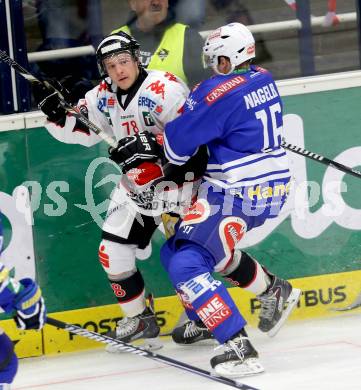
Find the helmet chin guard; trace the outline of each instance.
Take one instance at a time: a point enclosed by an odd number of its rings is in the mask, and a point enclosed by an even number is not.
[[[215,30],[209,34],[203,47],[203,58],[205,66],[213,69],[216,74],[223,74],[218,69],[218,58],[222,56],[229,58],[231,65],[231,69],[227,74],[232,73],[237,66],[255,57],[255,41],[253,35],[247,27],[240,23],[231,23]]]

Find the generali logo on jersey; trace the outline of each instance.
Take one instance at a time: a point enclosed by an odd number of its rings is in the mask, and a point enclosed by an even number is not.
[[[214,328],[218,326],[226,320],[232,313],[229,307],[222,299],[217,293],[212,298],[205,303],[201,308],[196,311],[198,315],[202,321],[207,327],[209,330],[213,330]]]
[[[206,97],[206,101],[208,105],[210,105],[214,103],[221,97],[235,88],[241,84],[246,82],[245,78],[241,76],[237,76],[225,82],[220,84],[211,91]]]

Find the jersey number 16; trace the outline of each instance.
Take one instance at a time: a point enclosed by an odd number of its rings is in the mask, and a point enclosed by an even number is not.
[[[282,117],[279,119],[282,114],[281,104],[278,102],[272,105],[255,113],[256,118],[262,122],[263,128],[263,150],[280,146],[281,141],[282,121]],[[268,125],[271,124],[271,126]]]

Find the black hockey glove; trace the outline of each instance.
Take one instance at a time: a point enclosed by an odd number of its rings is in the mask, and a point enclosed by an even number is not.
[[[206,169],[208,161],[208,150],[206,146],[202,144],[199,148],[196,154],[191,157],[185,164],[181,165],[177,165],[169,163],[165,158],[162,159],[162,163],[164,170],[164,180],[172,181],[179,185],[183,184],[185,180],[190,180],[193,175],[194,180],[198,179],[202,177]]]
[[[122,169],[123,173],[127,172],[131,169],[136,167],[146,161],[150,162],[155,161],[162,156],[162,149],[155,136],[148,132],[140,132],[133,136],[126,137],[120,140],[119,141],[117,147],[109,150],[110,155],[110,159],[117,163]]]
[[[34,99],[38,106],[47,116],[49,120],[58,124],[64,125],[66,117],[66,110],[62,107],[60,98],[57,93],[48,88],[42,84],[37,84],[33,86],[33,93]],[[90,81],[83,78],[79,79],[73,78],[75,77],[71,75],[63,78],[60,82],[55,79],[46,80],[60,92],[64,99],[68,104],[75,105],[79,99],[83,98],[87,91],[94,87]]]
[[[66,116],[66,111],[61,105],[59,96],[58,96],[57,92],[54,92],[49,95],[39,102],[38,107],[41,111],[43,111],[49,121],[54,122],[63,126],[65,124]]]
[[[51,90],[42,84],[38,84],[33,86],[33,93],[34,99],[37,104],[39,109],[46,115],[48,120],[55,123],[59,124],[64,125],[66,117],[66,113],[65,109],[61,106],[60,99],[57,92]]]

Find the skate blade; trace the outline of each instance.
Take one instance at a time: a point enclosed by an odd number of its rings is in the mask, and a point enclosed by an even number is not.
[[[299,301],[301,296],[301,290],[299,289],[293,288],[289,296],[286,301],[287,306],[285,310],[284,310],[280,319],[271,330],[267,333],[269,337],[274,337],[279,331]]]
[[[242,363],[237,361],[231,361],[219,364],[214,368],[214,372],[216,376],[220,376],[228,378],[241,378],[246,376],[250,376],[259,374],[265,371],[263,367],[258,358],[249,358]]]
[[[133,345],[139,348],[149,351],[155,351],[161,349],[163,346],[163,344],[158,336],[155,338],[149,338],[140,340],[136,340],[130,344]],[[123,349],[121,345],[117,346],[118,345],[107,345],[105,348],[106,351],[110,353],[122,353],[127,352],[127,351]]]
[[[210,347],[208,346],[214,347],[219,345],[219,342],[215,339],[204,339],[206,340],[201,340],[191,343],[178,343],[174,342],[177,346],[189,348],[187,347]]]
[[[159,349],[163,348],[163,344],[160,340],[159,337],[144,339],[135,341],[128,344],[134,345],[134,346],[151,352],[156,351]],[[121,345],[117,346],[118,345],[112,345],[108,344],[105,348],[106,351],[110,353],[122,353],[127,352]]]
[[[201,340],[191,344],[176,344],[178,345],[187,346],[185,347],[192,346],[198,346],[203,347],[201,346],[208,347],[214,347],[219,345],[219,342],[215,339],[209,339],[205,340]]]

